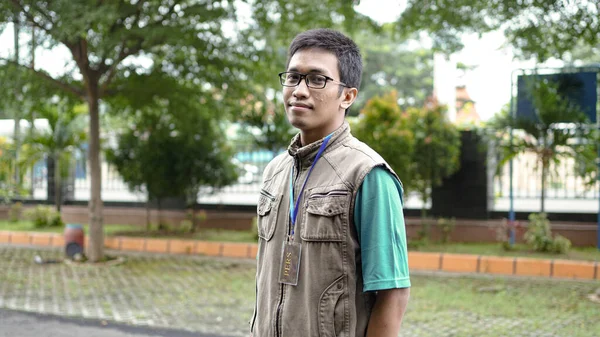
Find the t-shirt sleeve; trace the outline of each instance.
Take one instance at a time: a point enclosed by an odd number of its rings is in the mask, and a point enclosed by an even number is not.
[[[362,258],[363,284],[363,291],[374,291],[397,288],[406,288],[411,286],[409,275],[406,234],[403,211],[402,186],[396,177],[383,167],[376,167],[366,176],[357,194],[355,204],[354,220],[359,238]]]

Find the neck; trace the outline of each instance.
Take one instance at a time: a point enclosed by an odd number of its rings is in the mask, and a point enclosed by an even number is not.
[[[324,130],[300,130],[300,142],[303,147],[318,141],[324,138],[336,130],[343,125],[343,120],[339,125],[333,128]]]

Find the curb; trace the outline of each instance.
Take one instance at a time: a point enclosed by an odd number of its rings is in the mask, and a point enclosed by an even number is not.
[[[157,253],[199,255],[240,258],[250,258],[255,259],[258,252],[258,245],[247,243],[219,242],[200,241],[196,240],[171,239],[134,238],[128,237],[113,236],[104,238],[104,247],[108,249],[114,250]],[[41,246],[50,247],[64,247],[65,243],[63,234],[32,232],[22,232],[0,231],[0,244]],[[85,237],[85,244],[89,246],[89,238]]]
[[[537,259],[521,257],[506,257],[460,254],[419,252],[408,251],[409,269],[416,270],[454,272],[465,273],[490,274],[588,280],[600,280],[600,263],[596,261],[586,261],[551,259]],[[139,238],[123,237],[105,237],[104,244],[105,248],[115,250],[157,253],[197,255],[255,259],[258,252],[258,245],[250,243],[212,242],[195,240]],[[65,243],[62,234],[49,233],[0,231],[0,244],[63,247]],[[90,239],[86,237],[86,245]]]
[[[537,259],[521,257],[506,257],[459,254],[414,252],[408,251],[409,267],[412,270],[441,271],[467,273],[490,274],[570,279],[596,280],[600,280],[600,263],[597,261],[588,261],[551,259]]]

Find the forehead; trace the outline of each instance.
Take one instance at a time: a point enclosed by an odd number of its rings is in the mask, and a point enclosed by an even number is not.
[[[338,63],[337,57],[332,53],[323,49],[314,48],[310,49],[305,49],[297,51],[290,59],[287,71],[297,71],[303,73],[308,73],[312,72],[319,73],[332,77],[339,78]]]

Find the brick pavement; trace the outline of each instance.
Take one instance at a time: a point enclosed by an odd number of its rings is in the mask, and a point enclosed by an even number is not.
[[[0,245],[0,308],[11,309],[47,314],[105,320],[129,324],[182,329],[190,331],[237,336],[247,336],[248,324],[254,305],[254,285],[255,263],[252,259],[245,259],[129,253],[118,252],[126,258],[123,264],[104,266],[79,265],[60,263],[39,265],[34,262],[34,256],[39,255],[45,259],[62,259],[62,251],[57,248],[50,249],[30,248]],[[431,337],[485,336],[568,337],[559,333],[573,324],[581,322],[581,318],[572,314],[550,317],[511,319],[470,312],[468,308],[438,311],[427,302],[414,296],[411,300],[401,336]],[[573,283],[573,291],[592,289],[599,284]],[[581,336],[596,336],[600,334],[585,334]]]

